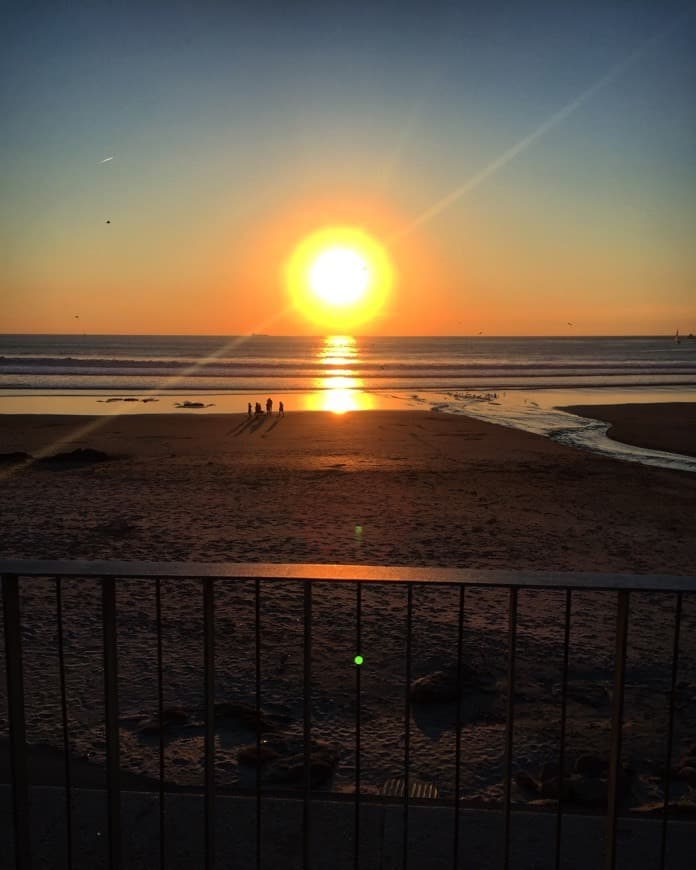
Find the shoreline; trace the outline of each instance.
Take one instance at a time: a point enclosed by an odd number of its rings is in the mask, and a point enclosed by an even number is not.
[[[696,403],[680,402],[665,402],[665,403],[606,405],[582,405],[566,406],[559,409],[576,415],[601,421],[610,424],[606,435],[615,441],[643,448],[696,457]]]
[[[696,401],[690,402],[659,402],[608,404],[589,404],[558,406],[557,410],[579,417],[608,423],[607,437],[626,445],[688,456],[696,456]],[[240,425],[246,421],[250,426],[281,419],[275,409],[272,414],[251,415],[238,412],[221,412],[202,407],[182,407],[174,411],[158,411],[156,415],[143,414],[142,405],[129,405],[127,414],[98,414],[0,413],[0,421],[19,421],[19,428],[29,424],[38,429],[49,425],[67,425],[69,421],[75,421],[75,430],[97,431],[110,425],[107,421],[129,419],[142,420],[143,426],[165,422],[170,425],[179,420],[206,417],[228,419]],[[287,416],[301,416],[318,413],[330,418],[363,413],[378,414],[383,413],[428,414],[435,410],[448,415],[447,407],[432,409],[424,406],[420,411],[401,403],[398,407],[362,408],[350,408],[339,411],[320,409],[287,410]],[[24,450],[18,440],[10,438],[11,450]],[[0,437],[0,453],[6,452],[5,439]],[[491,425],[506,426],[503,422],[490,421]],[[473,415],[469,419],[482,419]],[[15,429],[11,422],[8,428]],[[465,408],[462,414],[468,416]]]

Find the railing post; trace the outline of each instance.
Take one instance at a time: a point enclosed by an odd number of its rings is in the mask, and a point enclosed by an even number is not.
[[[257,578],[254,582],[254,593],[255,604],[254,613],[255,635],[255,689],[256,765],[256,870],[261,870],[262,862],[262,813],[261,790],[261,656],[261,636],[260,580]]]
[[[109,867],[113,870],[120,870],[121,864],[120,765],[118,710],[116,609],[115,598],[115,580],[113,576],[102,577],[103,653],[104,669],[106,754]]]
[[[213,579],[204,577],[203,582],[204,638],[204,672],[205,716],[205,768],[204,777],[205,787],[204,804],[205,826],[205,870],[213,870],[215,863],[215,693],[215,660]]]
[[[518,592],[517,588],[509,588],[508,636],[507,705],[504,762],[504,794],[503,798],[504,828],[504,865],[505,870],[509,867],[510,851],[511,816],[511,789],[512,777],[511,773],[513,746],[515,666]]]
[[[72,794],[71,759],[69,735],[67,694],[64,645],[62,593],[62,578],[56,576],[55,580],[56,600],[56,612],[61,708],[61,714],[63,729],[64,770],[65,786],[65,812],[66,834],[66,863],[68,870],[73,869],[72,814]]]
[[[164,752],[164,699],[163,666],[162,619],[161,578],[157,577],[155,585],[155,615],[157,642],[157,689],[158,727],[159,797],[159,856],[160,870],[164,870],[166,863],[165,810],[165,788],[164,781],[165,775]]]
[[[31,870],[29,799],[23,681],[18,577],[14,575],[3,575],[2,580],[8,709],[10,745],[10,761],[13,797],[13,813],[15,844],[15,858],[17,870]]]
[[[407,870],[409,854],[408,849],[409,829],[410,769],[410,736],[411,702],[412,658],[413,591],[413,583],[407,583],[407,590],[406,648],[405,653],[406,676],[405,687],[404,758],[403,828],[402,833],[402,870]]]
[[[459,867],[460,792],[461,788],[461,742],[462,720],[463,670],[462,664],[463,646],[464,600],[464,587],[460,585],[459,590],[457,656],[457,690],[456,713],[455,745],[454,822],[453,864],[454,870]]]
[[[360,805],[361,797],[361,672],[360,661],[354,658],[355,664],[355,790],[354,823],[354,870],[359,870],[360,862],[360,817],[361,809]],[[356,582],[356,628],[355,655],[362,655],[362,642],[361,638],[362,628],[362,583]]]
[[[558,794],[556,823],[555,870],[560,870],[562,845],[562,828],[565,770],[565,749],[567,718],[567,700],[570,630],[572,599],[572,589],[566,589],[565,596],[564,638],[563,653],[561,706],[559,744],[558,779]]]
[[[311,812],[310,804],[311,796],[311,692],[312,670],[312,582],[304,581],[303,586],[304,608],[304,654],[303,725],[304,747],[304,790],[303,813],[303,870],[310,870]]]
[[[679,657],[682,605],[682,593],[677,593],[675,613],[675,623],[673,641],[671,679],[669,697],[669,710],[667,743],[665,769],[663,810],[660,851],[660,870],[664,870],[666,865],[667,829],[669,814],[670,791],[671,785],[671,771],[674,731],[674,715],[676,699],[676,689],[679,666]]]
[[[611,735],[611,748],[607,802],[607,824],[605,862],[605,870],[614,870],[616,858],[616,835],[619,794],[619,780],[620,774],[624,691],[630,593],[626,591],[619,591],[617,605],[616,641],[615,648],[615,667]]]

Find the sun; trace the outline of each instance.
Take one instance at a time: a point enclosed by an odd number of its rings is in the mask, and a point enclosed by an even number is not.
[[[350,227],[329,227],[315,232],[303,239],[294,250],[286,266],[286,278],[293,307],[309,320],[322,327],[347,331],[374,318],[386,302],[393,280],[393,271],[387,253],[373,238],[361,229]]]
[[[309,274],[309,281],[312,292],[322,301],[334,306],[343,306],[355,304],[365,293],[370,283],[370,276],[368,264],[360,254],[350,248],[334,247],[320,253],[310,267]]]

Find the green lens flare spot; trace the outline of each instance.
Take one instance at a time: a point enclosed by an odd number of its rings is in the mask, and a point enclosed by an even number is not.
[[[357,654],[354,658],[354,664],[358,666],[362,665],[364,660],[362,656]]]

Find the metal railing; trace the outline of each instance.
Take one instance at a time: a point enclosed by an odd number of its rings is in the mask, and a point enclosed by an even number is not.
[[[203,683],[203,854],[196,866],[216,866],[216,813],[220,789],[216,782],[216,677],[225,664],[216,659],[216,586],[244,586],[252,597],[253,663],[256,762],[254,787],[236,789],[255,801],[255,866],[263,867],[264,839],[261,802],[270,794],[302,800],[302,868],[311,868],[312,804],[329,797],[352,805],[353,867],[363,867],[363,806],[400,801],[402,821],[401,867],[409,867],[409,810],[422,803],[411,774],[412,757],[414,589],[434,597],[442,587],[452,590],[457,604],[451,619],[456,631],[454,785],[452,794],[426,800],[451,814],[451,867],[473,867],[462,854],[461,819],[466,810],[461,801],[465,686],[463,658],[467,601],[484,590],[495,590],[507,597],[505,675],[499,690],[504,701],[504,744],[502,768],[502,796],[494,810],[503,814],[501,867],[513,867],[511,827],[515,812],[513,767],[517,680],[520,592],[554,592],[562,602],[559,630],[562,640],[557,779],[557,793],[550,809],[555,813],[554,867],[561,868],[563,823],[570,809],[564,795],[567,768],[566,747],[568,716],[571,618],[576,594],[605,592],[614,609],[613,661],[603,859],[606,870],[617,866],[617,824],[620,813],[626,667],[632,597],[656,595],[673,607],[666,736],[659,833],[659,868],[666,868],[678,674],[694,670],[694,650],[681,635],[685,596],[695,602],[696,577],[646,576],[582,573],[551,573],[303,564],[227,564],[96,562],[1,561],[7,717],[15,863],[20,870],[32,867],[32,784],[29,774],[22,633],[33,620],[47,618],[22,609],[22,586],[37,577],[54,588],[55,637],[64,769],[65,845],[62,867],[79,866],[72,834],[73,778],[63,610],[66,585],[87,578],[100,584],[103,693],[107,819],[107,863],[110,868],[125,867],[122,851],[121,768],[117,586],[124,581],[143,584],[143,596],[154,593],[158,736],[159,866],[167,867],[164,715],[163,582],[188,580],[200,585],[202,613]],[[313,608],[316,583],[354,590],[354,654],[362,655],[366,583],[405,589],[403,785],[399,799],[364,790],[361,666],[357,657],[353,668],[355,720],[352,789],[339,794],[319,793],[313,783],[312,735],[313,645]],[[265,590],[280,584],[301,590],[303,772],[300,791],[262,788],[262,634],[261,603]]]

